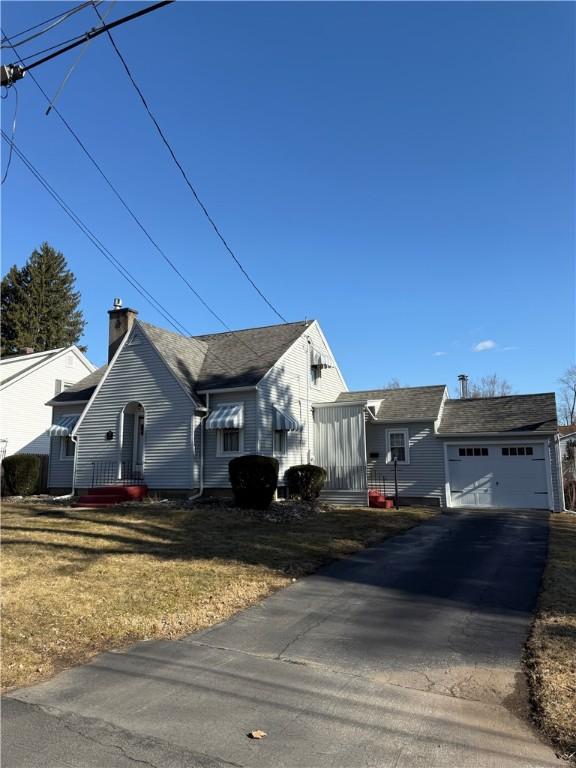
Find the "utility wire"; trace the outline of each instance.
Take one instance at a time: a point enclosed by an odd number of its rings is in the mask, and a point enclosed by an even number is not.
[[[256,284],[235,254],[223,235],[193,186],[164,133],[133,76],[109,29],[106,29],[106,33],[132,84],[138,94],[147,113],[154,124],[158,133],[198,204],[226,249],[245,277],[268,306],[285,324],[289,321],[281,314]],[[103,20],[97,8],[93,8],[101,20]]]
[[[19,60],[23,63],[28,60],[33,59],[42,54],[53,50],[58,49],[67,44],[78,41],[85,42],[85,34],[81,34],[69,39],[65,40],[29,55],[25,56],[19,56]],[[20,45],[20,43],[9,43],[9,46],[13,48],[13,44]],[[8,42],[8,38],[4,37],[4,41]]]
[[[69,69],[59,87],[55,95],[50,102],[45,114],[48,115],[55,106],[56,101],[58,100],[68,80],[88,50],[92,43],[92,39],[89,39],[80,50],[79,55]],[[116,0],[112,0],[104,16],[103,22],[108,17],[114,6]],[[13,46],[11,50],[15,50]],[[94,2],[94,7],[97,5]]]
[[[129,271],[102,243],[96,236],[82,221],[60,196],[24,154],[2,128],[1,136],[44,188],[93,244],[115,268],[140,294],[153,308],[161,314],[168,323],[180,333],[190,334],[188,330],[161,305]]]
[[[53,105],[52,109],[72,136],[116,197],[156,250],[211,315],[230,333],[235,333],[232,329],[216,311],[206,301],[158,244],[106,174],[75,131],[65,118],[59,109]],[[28,75],[50,105],[50,98],[32,72]],[[237,340],[252,353],[258,357],[263,357],[262,353],[254,349],[242,339]],[[14,44],[10,43],[15,55],[20,59],[19,52]],[[1,30],[5,40],[12,40]]]
[[[10,146],[8,159],[5,171],[2,177],[0,184],[3,185],[7,178],[12,159],[13,151],[13,142],[15,137],[16,129],[16,125],[18,109],[18,92],[15,86],[13,84],[6,95],[7,98],[10,90],[13,90],[15,95],[15,102],[14,115],[12,127],[12,133]]]
[[[152,5],[148,5],[138,11],[128,15],[101,27],[87,31],[73,42],[68,45],[64,44],[64,47],[60,48],[47,56],[22,67],[18,73],[18,79],[22,78],[24,73],[51,60],[56,57],[111,29],[126,23],[175,2],[175,0],[163,0]]]
[[[1,131],[2,138],[8,143],[19,158],[39,182],[96,248],[154,309],[180,334],[184,333],[186,337],[198,341],[189,330],[168,311],[138,280],[122,263],[99,239],[61,197],[35,167],[32,163],[8,136],[2,128]],[[229,369],[229,364],[207,346],[205,353],[217,361],[225,371]]]
[[[81,4],[60,15],[52,17],[44,22],[41,22],[23,31],[12,36],[13,39],[19,38],[24,34],[48,23],[49,25],[38,32],[23,40],[18,40],[17,44],[22,45],[46,33],[52,29],[58,26],[76,13],[91,5],[100,4],[103,0],[95,0],[94,4],[91,0],[88,1]],[[6,47],[3,40],[0,46],[1,50]],[[53,21],[55,22],[50,24]]]

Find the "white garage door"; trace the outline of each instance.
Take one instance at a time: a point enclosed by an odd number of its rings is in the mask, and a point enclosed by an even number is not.
[[[546,462],[544,456],[544,444],[518,443],[507,445],[495,444],[448,446],[448,459],[449,477],[452,507],[496,507],[549,509]]]

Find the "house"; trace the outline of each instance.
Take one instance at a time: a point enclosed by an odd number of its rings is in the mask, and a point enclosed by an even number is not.
[[[423,503],[446,507],[514,507],[563,510],[558,453],[555,397],[552,393],[481,399],[450,399],[445,385],[350,392],[318,322],[305,321],[188,338],[139,321],[135,309],[117,307],[109,312],[109,363],[53,398],[49,484],[55,490],[80,490],[112,484],[145,483],[152,492],[192,495],[230,493],[228,462],[237,455],[256,453],[277,456],[280,465],[279,484],[282,493],[285,471],[292,465],[310,462],[322,465],[328,473],[323,498],[339,503],[366,505],[371,487],[393,496],[396,487],[403,503]]]
[[[576,443],[576,424],[572,424],[570,425],[560,425],[558,428],[558,437],[560,452],[562,459],[565,458],[568,446],[572,442]]]
[[[46,405],[46,401],[77,382],[96,369],[77,347],[73,346],[34,353],[32,349],[24,349],[21,354],[4,356],[0,362],[0,379],[2,424],[0,430],[0,439],[4,455],[20,453],[48,454],[50,445],[46,431],[52,422],[52,409]]]
[[[144,482],[154,492],[190,495],[192,491],[229,492],[228,463],[233,457],[247,453],[266,453],[279,458],[281,479],[289,466],[313,461],[312,441],[313,437],[312,401],[333,401],[346,385],[317,321],[307,321],[187,338],[137,320],[137,312],[126,307],[109,311],[109,363],[80,382],[50,400],[54,413],[48,484],[54,490],[85,489],[114,482]]]

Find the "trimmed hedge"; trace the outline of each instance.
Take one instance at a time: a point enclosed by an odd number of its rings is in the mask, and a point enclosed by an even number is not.
[[[42,467],[42,460],[40,456],[31,454],[14,454],[4,459],[2,463],[3,474],[2,495],[18,495],[25,496],[34,494],[38,492],[41,483]]]
[[[273,498],[277,487],[279,463],[275,458],[258,455],[246,455],[230,460],[229,465],[229,475],[234,494],[235,503],[242,508],[264,510],[268,508]]]
[[[293,497],[295,496],[300,498],[304,501],[313,501],[318,498],[325,482],[327,474],[325,468],[310,464],[292,466],[286,471],[285,475],[288,486],[289,496]]]

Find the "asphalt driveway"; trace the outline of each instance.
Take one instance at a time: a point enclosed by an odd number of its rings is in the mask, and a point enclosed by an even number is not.
[[[320,571],[220,625],[177,642],[159,641],[140,643],[124,651],[103,654],[90,664],[69,670],[46,683],[14,692],[3,699],[3,764],[12,768],[127,767],[141,764],[166,768],[221,766],[429,768],[433,766],[521,768],[561,765],[549,747],[541,743],[528,724],[525,686],[519,660],[538,592],[547,546],[547,515],[535,512],[460,512],[445,514],[406,533]],[[261,741],[247,739],[247,732],[261,728],[269,735]]]

